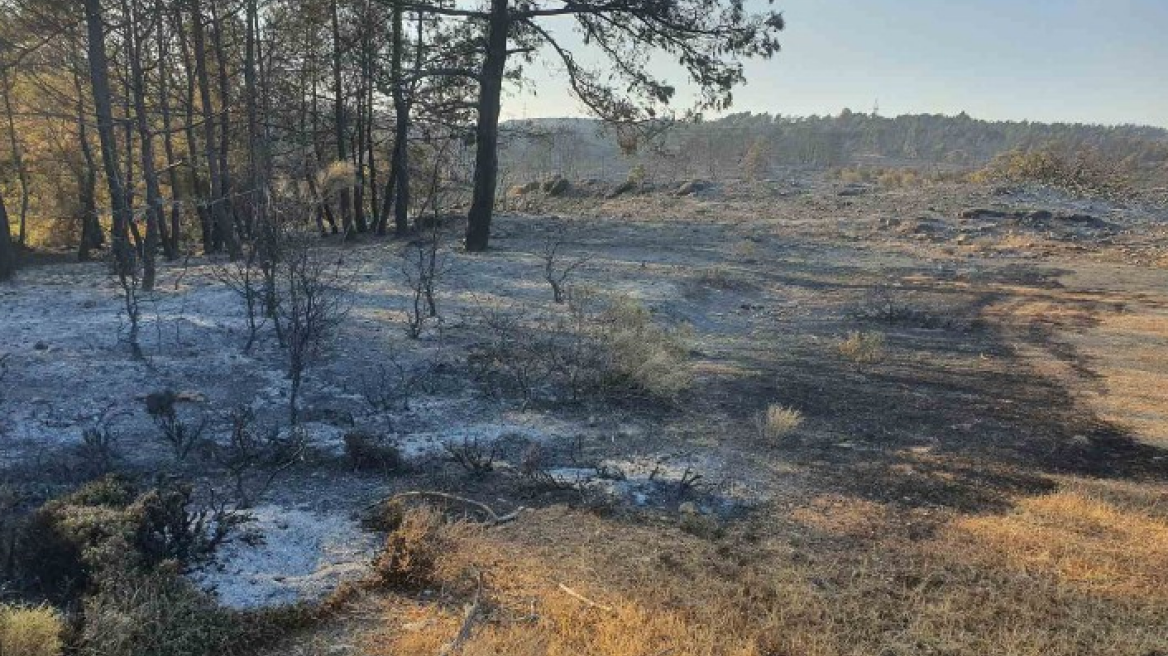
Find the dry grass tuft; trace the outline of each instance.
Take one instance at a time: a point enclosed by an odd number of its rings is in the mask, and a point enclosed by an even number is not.
[[[4,656],[58,656],[62,651],[63,645],[61,637],[64,629],[63,621],[56,611],[47,607],[28,608],[4,605],[0,605],[0,653]]]
[[[385,549],[373,564],[380,583],[393,587],[410,588],[427,585],[439,578],[446,572],[447,554],[452,551],[457,541],[471,530],[468,525],[448,522],[441,512],[429,506],[423,505],[400,514],[400,521],[388,536]]]
[[[778,404],[772,404],[758,416],[757,422],[760,435],[765,439],[772,441],[777,441],[789,436],[802,426],[805,417],[799,410]]]
[[[886,339],[884,333],[852,331],[838,344],[837,349],[841,356],[858,365],[873,364],[880,362],[884,359]]]
[[[685,331],[670,330],[655,323],[648,309],[636,300],[626,297],[618,297],[612,301],[602,315],[602,339],[608,348],[611,372],[617,378],[616,383],[627,383],[656,397],[667,399],[675,397],[690,387],[693,381],[693,374],[688,359],[689,348]]]

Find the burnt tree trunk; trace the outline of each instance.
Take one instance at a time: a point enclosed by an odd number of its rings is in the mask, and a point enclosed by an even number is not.
[[[30,200],[30,194],[28,172],[23,159],[23,152],[18,139],[14,118],[14,112],[11,101],[12,90],[7,67],[0,67],[0,82],[4,95],[4,104],[8,126],[12,159],[17,171],[21,192],[20,210],[18,228],[18,243],[22,246],[26,245],[27,237],[27,217]]]
[[[159,102],[164,140],[164,152],[166,156],[171,199],[170,206],[170,225],[168,238],[164,238],[163,251],[168,260],[175,260],[178,256],[181,240],[181,207],[177,163],[175,159],[175,149],[173,141],[170,100],[170,71],[168,67],[169,51],[166,31],[165,8],[161,0],[155,0],[155,10],[157,23],[156,42],[158,50]],[[166,225],[164,220],[160,227]]]
[[[11,240],[10,225],[8,216],[2,195],[0,195],[0,282],[11,278],[17,267],[16,252]]]
[[[337,161],[343,163],[347,161],[345,104],[341,71],[342,59],[338,1],[334,0],[330,3],[333,46],[332,62],[334,104],[334,115],[336,139]],[[339,191],[339,209],[341,217],[342,229],[346,238],[352,234],[353,228],[350,196],[348,187],[346,182]]]
[[[209,75],[205,31],[201,0],[190,0],[191,28],[194,51],[194,60],[204,125],[204,147],[208,168],[211,188],[210,211],[213,221],[212,250],[216,250],[225,245],[232,258],[239,258],[240,248],[235,236],[233,221],[224,188],[224,180],[216,147],[217,137],[215,114],[213,107]]]
[[[84,0],[88,38],[88,50],[91,86],[104,167],[113,214],[112,243],[118,275],[123,277],[134,275],[134,254],[129,242],[128,231],[132,210],[128,203],[117,160],[117,148],[108,75],[108,63],[105,50],[105,30],[102,16],[101,0]]]
[[[84,159],[83,169],[79,178],[79,202],[81,210],[81,234],[78,247],[78,260],[84,262],[91,260],[91,250],[103,246],[104,238],[98,216],[96,195],[97,179],[97,166],[88,134],[87,118],[81,81],[80,62],[78,57],[73,66],[73,80],[77,101],[76,108],[79,145]]]
[[[409,185],[408,156],[409,108],[406,101],[402,68],[402,60],[404,53],[404,15],[403,2],[394,3],[392,21],[392,45],[391,62],[392,92],[395,115],[395,132],[390,171],[384,195],[383,221],[387,221],[391,203],[394,211],[395,236],[404,237],[408,231],[408,213],[410,200]]]
[[[233,229],[232,240],[226,242],[232,258],[237,258],[242,255],[238,240],[240,234],[250,236],[250,226],[244,226],[243,230],[237,230],[239,221],[235,211],[234,188],[229,165],[229,152],[231,137],[230,105],[231,101],[231,85],[227,67],[227,60],[223,34],[225,22],[221,19],[216,1],[211,0],[212,40],[217,67],[218,87],[220,104],[219,139],[219,174],[222,180],[221,184],[222,202],[227,219]],[[231,249],[234,241],[234,250]]]
[[[130,71],[130,94],[132,98],[138,136],[141,143],[140,154],[143,178],[146,185],[145,237],[142,250],[143,274],[141,285],[144,291],[152,291],[155,285],[156,273],[155,261],[159,245],[159,229],[164,217],[164,209],[158,177],[154,164],[153,134],[149,124],[145,100],[145,77],[142,66],[141,56],[142,52],[140,36],[137,30],[138,18],[129,1],[123,0],[123,8],[130,20],[126,27],[127,48]]]
[[[188,165],[190,172],[191,191],[195,198],[195,207],[199,222],[204,253],[209,253],[215,251],[214,234],[214,218],[208,202],[210,190],[206,188],[201,178],[199,167],[200,156],[195,128],[196,82],[195,67],[192,60],[186,32],[182,24],[182,14],[176,7],[174,18],[175,32],[179,46],[186,80],[184,135],[187,147]]]
[[[468,224],[466,236],[466,250],[472,252],[486,251],[489,243],[490,227],[495,200],[498,170],[497,146],[502,87],[507,55],[507,46],[510,23],[508,12],[508,0],[491,0],[491,10],[488,25],[487,46],[481,72],[477,113],[475,166],[471,207],[468,214]]]

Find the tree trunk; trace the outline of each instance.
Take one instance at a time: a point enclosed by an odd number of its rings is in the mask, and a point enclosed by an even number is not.
[[[163,248],[165,256],[172,261],[178,257],[181,240],[181,206],[177,165],[171,123],[170,94],[170,72],[168,67],[169,53],[166,31],[167,22],[165,9],[162,0],[156,0],[154,4],[157,22],[156,41],[158,50],[159,102],[164,138],[164,150],[168,167],[168,181],[171,197],[169,238],[164,240]],[[160,227],[166,224],[164,220]]]
[[[90,250],[103,246],[104,240],[97,212],[96,188],[97,182],[97,167],[88,134],[87,119],[81,80],[80,56],[73,65],[73,80],[77,101],[76,107],[77,115],[78,139],[84,160],[84,168],[79,179],[79,198],[81,210],[81,233],[78,249],[78,261],[85,262],[91,259]]]
[[[124,13],[130,18],[126,28],[127,47],[131,74],[130,87],[139,139],[141,143],[140,153],[143,177],[146,184],[146,230],[142,253],[143,265],[142,290],[153,291],[156,274],[155,264],[159,243],[160,224],[164,219],[164,208],[154,159],[153,138],[145,103],[145,77],[142,67],[140,38],[137,31],[138,17],[128,0],[123,0]]]
[[[318,223],[321,228],[322,236],[326,233],[322,219],[327,220],[333,235],[338,234],[338,227],[331,208],[331,200],[328,196],[328,189],[320,190],[315,180],[315,173],[323,168],[323,154],[322,147],[318,139],[320,114],[317,102],[318,95],[316,71],[314,69],[312,79],[311,107],[312,121],[312,128],[311,133],[313,154],[315,159],[315,171],[311,170],[307,171],[307,181],[313,198],[318,200],[317,208]]]
[[[16,251],[12,244],[11,237],[9,219],[2,195],[0,195],[0,281],[8,280],[12,276],[16,269],[17,264],[16,259]]]
[[[363,77],[365,84],[365,130],[364,139],[368,172],[368,185],[373,225],[379,235],[384,235],[384,227],[380,209],[377,184],[377,169],[374,142],[374,64],[377,54],[377,48],[374,43],[372,30],[369,26],[376,23],[369,0],[365,1],[366,18],[364,30],[363,69]]]
[[[134,276],[134,255],[128,240],[128,228],[132,211],[128,203],[117,160],[117,145],[114,131],[112,105],[108,77],[108,65],[105,49],[105,33],[100,0],[84,0],[88,38],[88,50],[91,85],[102,156],[113,214],[112,240],[116,266],[120,276]]]
[[[30,199],[30,194],[28,174],[23,158],[23,153],[18,140],[11,100],[12,89],[10,83],[7,67],[0,67],[0,82],[4,95],[4,106],[7,118],[13,163],[16,167],[21,191],[21,199],[18,229],[18,243],[23,247],[27,242],[27,217]]]
[[[339,11],[337,0],[332,0],[330,6],[333,43],[332,61],[333,71],[334,110],[337,156],[337,161],[343,163],[347,161],[345,107],[341,70],[342,58],[340,38]],[[341,188],[339,194],[339,209],[341,216],[342,228],[346,238],[352,234],[353,230],[349,190],[347,185]]]
[[[207,57],[206,42],[201,0],[190,0],[192,38],[194,47],[195,66],[204,122],[204,147],[208,168],[211,187],[211,208],[210,213],[213,219],[214,233],[212,237],[212,250],[218,250],[221,245],[225,245],[232,259],[240,257],[240,248],[235,236],[233,221],[224,190],[224,178],[222,174],[216,144],[215,114],[213,109]]]
[[[266,230],[265,204],[266,196],[266,175],[264,158],[259,154],[265,146],[260,142],[259,125],[258,89],[256,70],[257,66],[256,45],[258,25],[258,15],[257,0],[248,0],[246,7],[245,57],[244,68],[249,154],[248,204],[253,223],[260,223],[260,230]]]
[[[223,36],[224,22],[220,17],[216,0],[211,0],[212,39],[217,67],[220,103],[219,142],[219,174],[221,178],[222,203],[228,224],[232,226],[232,240],[227,242],[232,259],[242,256],[237,235],[241,234],[250,236],[250,226],[244,226],[244,230],[237,230],[239,221],[235,211],[234,190],[229,163],[229,152],[231,136],[230,106],[231,102],[231,86],[226,63],[227,59]],[[234,241],[234,251],[230,249]]]
[[[508,34],[510,23],[508,15],[508,0],[491,0],[491,9],[487,39],[487,48],[481,71],[476,132],[476,150],[472,202],[468,217],[468,226],[466,236],[466,250],[472,252],[486,251],[489,241],[490,227],[495,201],[498,167],[497,147],[502,87],[507,55]]]
[[[355,183],[353,193],[353,206],[356,226],[359,232],[367,232],[366,218],[364,213],[365,193],[365,115],[364,98],[365,100],[363,62],[361,68],[361,78],[357,86],[357,97],[355,105],[355,119],[353,141],[353,157],[355,168]]]
[[[196,99],[196,79],[195,66],[192,61],[186,31],[182,24],[182,14],[177,4],[174,19],[176,36],[178,41],[186,80],[185,115],[184,131],[187,148],[188,164],[190,171],[191,190],[196,204],[196,212],[198,216],[204,253],[209,253],[215,250],[213,213],[207,203],[209,191],[204,185],[199,172],[199,153],[194,118]]]
[[[404,14],[403,3],[399,0],[393,6],[392,29],[391,77],[393,101],[395,112],[395,132],[390,171],[384,194],[383,221],[387,221],[391,203],[394,211],[395,235],[403,238],[408,231],[409,189],[408,155],[409,107],[406,103],[402,67],[402,60],[404,52]]]

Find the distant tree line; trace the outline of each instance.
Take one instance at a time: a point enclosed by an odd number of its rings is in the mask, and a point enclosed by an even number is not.
[[[1057,149],[1094,153],[1148,179],[1168,180],[1168,129],[1134,125],[1114,126],[978,120],[963,113],[953,116],[922,114],[889,118],[845,110],[836,116],[791,117],[764,113],[735,113],[716,120],[675,125],[629,152],[604,124],[588,119],[528,120],[505,125],[523,137],[504,149],[503,160],[516,179],[550,170],[571,177],[620,178],[638,164],[673,179],[694,177],[717,178],[760,177],[786,167],[824,168],[867,163],[882,166],[929,166],[978,169],[1005,152]]]

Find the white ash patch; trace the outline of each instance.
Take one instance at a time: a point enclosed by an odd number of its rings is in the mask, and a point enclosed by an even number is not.
[[[725,465],[712,458],[674,458],[667,454],[657,454],[651,457],[636,457],[628,459],[605,459],[593,467],[560,467],[548,469],[547,474],[560,484],[598,491],[613,498],[628,501],[639,506],[655,505],[677,502],[684,481],[698,493],[700,510],[704,513],[725,513],[740,508],[753,506],[767,499],[768,495],[760,487],[741,480],[721,480],[720,473]]]
[[[221,603],[229,608],[243,609],[276,606],[321,599],[344,581],[358,579],[370,572],[370,563],[378,545],[377,536],[363,531],[358,522],[344,514],[324,514],[303,509],[264,505],[250,511],[255,520],[244,527],[245,532],[258,532],[260,538],[257,542],[240,536],[221,547],[213,562],[191,573],[190,578],[201,588],[215,594]]]

